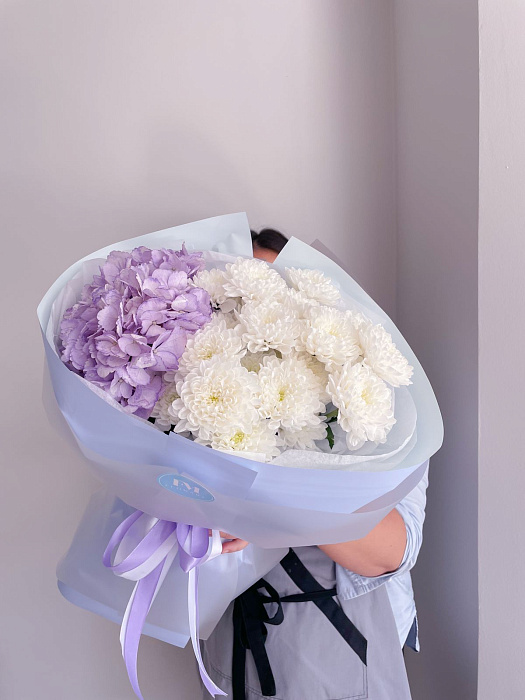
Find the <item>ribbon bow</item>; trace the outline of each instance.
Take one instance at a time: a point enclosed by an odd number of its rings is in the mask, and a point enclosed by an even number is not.
[[[131,685],[136,695],[143,700],[138,681],[137,668],[137,659],[139,643],[146,617],[175,557],[179,553],[179,565],[188,575],[188,604],[191,641],[203,683],[213,697],[225,694],[212,680],[207,673],[201,655],[198,636],[199,621],[198,606],[198,580],[199,566],[220,554],[223,550],[219,530],[212,530],[211,539],[207,528],[158,519],[136,510],[116,528],[103,555],[103,564],[117,575],[137,582],[124,613],[120,636],[122,651]],[[115,554],[112,561],[112,554],[116,548]]]

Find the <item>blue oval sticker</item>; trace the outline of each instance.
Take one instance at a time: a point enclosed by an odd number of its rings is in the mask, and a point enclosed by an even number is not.
[[[200,484],[187,477],[171,473],[162,475],[158,477],[158,483],[164,488],[172,492],[188,498],[210,502],[215,500],[213,495],[205,488]]]

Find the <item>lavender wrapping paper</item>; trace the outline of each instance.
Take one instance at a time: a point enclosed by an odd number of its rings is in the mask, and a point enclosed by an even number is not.
[[[202,635],[217,621],[231,598],[271,569],[282,556],[281,548],[343,541],[363,537],[419,482],[431,456],[442,446],[443,423],[432,388],[418,360],[392,321],[350,276],[324,254],[293,238],[278,257],[274,267],[281,271],[287,266],[316,268],[325,272],[341,289],[345,299],[384,326],[414,369],[413,384],[395,391],[396,404],[408,420],[400,422],[408,431],[405,436],[393,432],[393,444],[356,452],[352,457],[285,453],[276,462],[267,464],[215,451],[175,434],[166,435],[147,422],[124,413],[61,363],[54,346],[57,323],[55,301],[73,277],[80,274],[87,261],[103,258],[113,249],[130,250],[138,245],[178,248],[184,241],[188,249],[251,257],[250,227],[244,214],[233,214],[193,223],[121,242],[101,249],[72,265],[50,288],[38,308],[52,394],[47,390],[45,399],[52,422],[59,427],[61,419],[52,418],[57,406],[83,455],[110,492],[127,505],[160,518],[228,531],[253,543],[246,553],[241,584],[232,589],[234,574],[228,576],[214,609],[203,613]],[[105,616],[118,620],[129,587],[125,581],[96,580],[97,589],[116,592],[104,601],[86,584],[102,575],[87,565],[89,547],[106,546],[101,537],[85,538],[81,533],[57,570],[63,592],[76,602],[96,601]],[[146,633],[182,646],[187,639],[184,610],[175,606],[173,592],[180,584],[169,574],[154,606],[162,608],[165,589],[173,607],[172,622],[159,627],[152,608]],[[212,564],[227,558],[223,556],[202,566],[201,582],[208,567],[213,581]],[[206,606],[206,583],[201,583],[202,606]],[[232,570],[239,571],[240,559],[229,559]],[[114,510],[106,511],[108,535]],[[266,560],[260,553],[260,548],[270,554]]]

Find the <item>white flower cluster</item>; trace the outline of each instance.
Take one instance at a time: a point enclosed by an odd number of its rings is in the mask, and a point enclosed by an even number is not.
[[[164,375],[167,386],[153,413],[158,428],[191,435],[198,442],[226,452],[258,454],[269,461],[284,449],[319,449],[330,434],[329,420],[335,418],[345,433],[349,450],[358,449],[368,441],[382,444],[396,421],[393,410],[393,388],[410,384],[413,369],[397,348],[383,326],[375,324],[360,313],[341,309],[341,293],[328,277],[318,270],[286,269],[286,280],[265,261],[239,258],[223,270],[217,268],[198,272],[193,283],[209,293],[215,312],[210,323],[189,337],[177,370]]]

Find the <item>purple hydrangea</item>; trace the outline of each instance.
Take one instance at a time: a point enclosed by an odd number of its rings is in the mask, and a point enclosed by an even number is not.
[[[72,370],[107,392],[129,412],[144,418],[149,417],[164,388],[162,373],[177,369],[188,336],[210,321],[212,310],[209,295],[205,290],[191,285],[192,277],[206,265],[200,252],[189,253],[184,247],[179,251],[164,249],[153,250],[140,246],[130,252],[112,251],[91,283],[84,286],[80,301],[66,311],[61,322],[59,348],[63,362]]]

